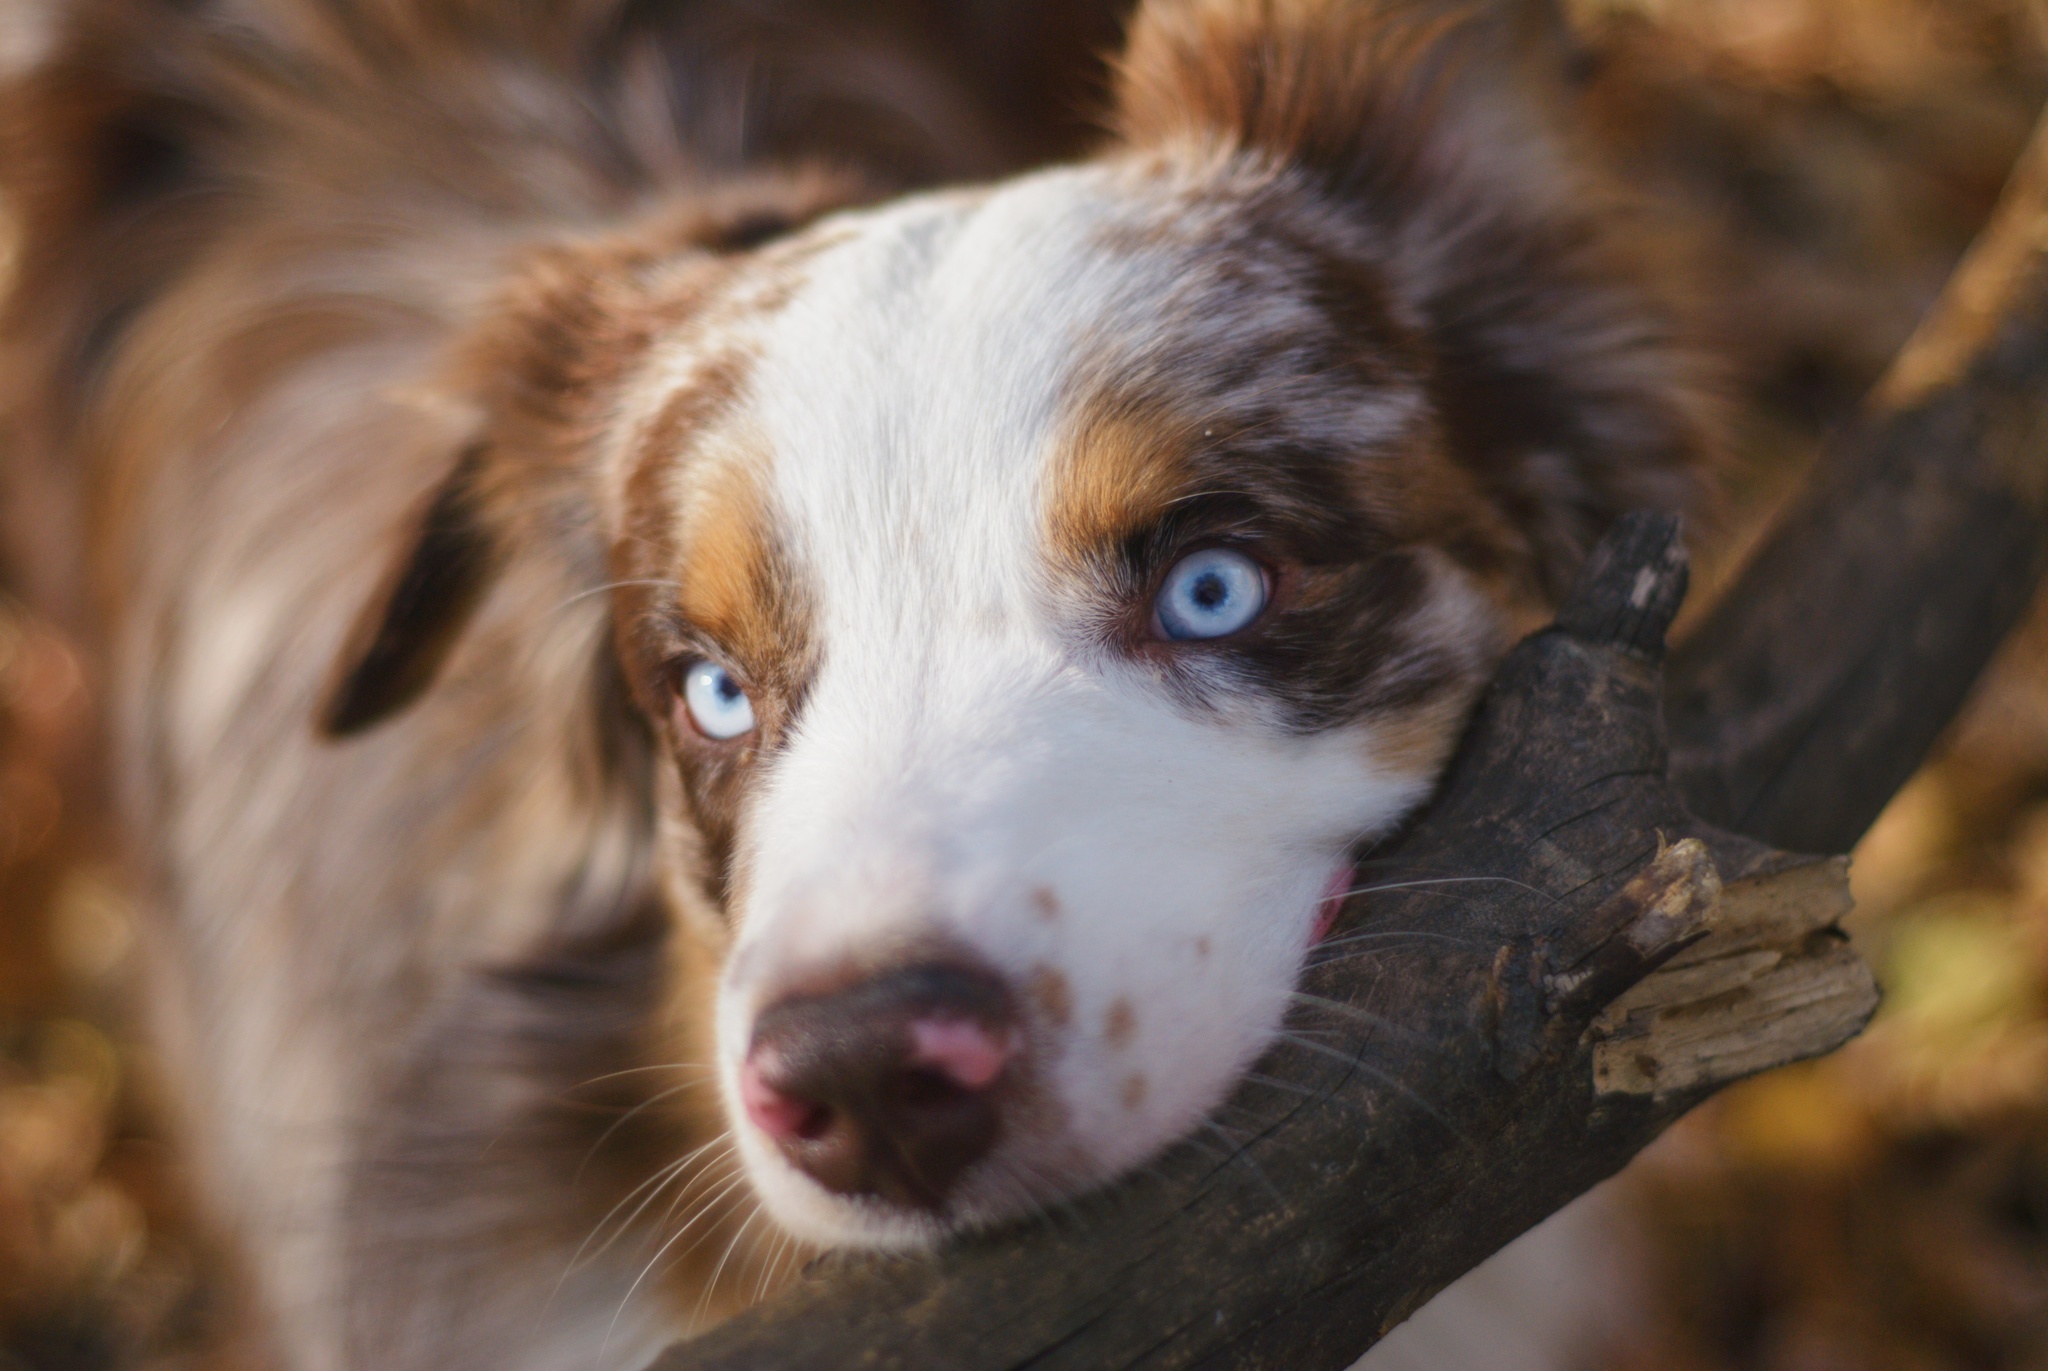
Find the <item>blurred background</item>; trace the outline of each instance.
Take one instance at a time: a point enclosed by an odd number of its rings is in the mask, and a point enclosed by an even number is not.
[[[2010,645],[1945,743],[1856,853],[1854,934],[1882,975],[1888,998],[1871,1031],[1837,1057],[1747,1083],[1700,1110],[1624,1176],[1615,1201],[1635,1234],[1636,1314],[1584,1351],[1587,1371],[2048,1371],[2048,603]],[[1986,215],[2048,92],[2048,43],[2028,0],[1571,0],[1575,61],[1604,149],[1655,210],[1658,243],[1728,363],[1738,418],[1738,455],[1721,524],[1702,539],[1701,603],[1903,340]],[[0,1371],[234,1365],[223,1267],[183,1199],[175,1149],[162,1134],[132,996],[135,927],[111,871],[92,757],[90,689],[73,648],[0,586]]]

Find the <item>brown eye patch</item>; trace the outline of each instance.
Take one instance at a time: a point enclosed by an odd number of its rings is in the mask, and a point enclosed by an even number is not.
[[[1390,546],[1367,528],[1346,548],[1320,547],[1318,561],[1291,559],[1279,564],[1264,613],[1244,631],[1213,641],[1160,641],[1151,634],[1138,654],[1177,697],[1211,708],[1226,694],[1256,693],[1273,705],[1287,728],[1305,733],[1336,727],[1379,713],[1407,710],[1462,688],[1472,669],[1472,644],[1466,636],[1440,625],[1444,562],[1425,549]],[[1171,564],[1190,547],[1172,531],[1180,521],[1169,519],[1158,532],[1131,540],[1120,587],[1107,591],[1128,605],[1127,623],[1150,616],[1161,579],[1144,568]],[[1299,542],[1280,535],[1237,546],[1255,552]],[[1272,521],[1241,518],[1238,527],[1255,527]],[[1198,539],[1193,546],[1216,546],[1213,540]]]
[[[816,665],[809,597],[786,549],[767,488],[772,457],[736,416],[749,374],[747,356],[734,353],[708,361],[661,402],[642,432],[624,489],[626,534],[616,546],[617,616],[623,657],[631,664],[643,705],[666,731],[682,783],[682,799],[699,840],[700,878],[708,898],[723,908],[732,896],[737,835],[761,762],[786,736]],[[686,718],[686,673],[697,660],[724,664],[744,686],[756,722],[752,731],[727,739],[709,737]]]
[[[1470,653],[1432,630],[1431,611],[1438,588],[1418,550],[1396,549],[1341,564],[1301,568],[1294,579],[1289,603],[1275,607],[1262,631],[1229,648],[1239,678],[1278,703],[1289,726],[1301,732],[1340,726],[1374,713],[1409,709],[1457,688],[1470,669]]]
[[[1211,400],[1210,418],[1186,420],[1199,396],[1174,403],[1123,396],[1082,405],[1052,466],[1043,520],[1048,558],[1086,640],[1125,653],[1190,708],[1211,709],[1245,693],[1262,697],[1291,731],[1317,731],[1463,694],[1489,626],[1471,622],[1470,593],[1459,570],[1464,521],[1439,516],[1437,507],[1458,504],[1463,478],[1439,453],[1426,409],[1397,393],[1383,397],[1388,413],[1408,408],[1423,418],[1406,429],[1383,425],[1381,439],[1333,449],[1325,432],[1295,421],[1287,410],[1253,404],[1235,412]],[[1204,546],[1230,546],[1270,569],[1269,601],[1262,615],[1242,632],[1210,641],[1161,642],[1148,628],[1162,579],[1181,558]],[[1350,376],[1329,377],[1330,407],[1368,408],[1377,398]]]

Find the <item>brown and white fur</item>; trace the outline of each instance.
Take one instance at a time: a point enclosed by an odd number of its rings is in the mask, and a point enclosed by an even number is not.
[[[241,1244],[279,1361],[295,1367],[624,1366],[772,1287],[794,1253],[823,1245],[920,1246],[1110,1181],[1198,1127],[1280,1028],[1298,970],[1359,849],[1425,798],[1492,663],[1621,510],[1683,503],[1709,437],[1679,352],[1611,234],[1612,211],[1533,125],[1488,29],[1354,0],[1153,0],[1139,9],[1117,75],[1112,136],[1085,160],[967,187],[877,198],[1009,164],[974,80],[831,4],[458,0],[78,0],[7,97],[7,196],[22,233],[5,343],[11,512],[44,586],[99,642],[118,792],[147,903],[160,1039],[206,1190]],[[865,1155],[837,1181],[763,1123],[764,1024],[861,1014],[866,989],[930,966],[981,988],[903,1023],[965,1032],[915,1060],[975,1097],[977,1144],[936,1172]],[[1212,546],[1252,559],[1270,598],[1255,624],[1212,642],[1163,638],[1152,606],[1178,559]],[[718,742],[690,723],[681,684],[696,661],[725,666],[751,701],[753,730]]]

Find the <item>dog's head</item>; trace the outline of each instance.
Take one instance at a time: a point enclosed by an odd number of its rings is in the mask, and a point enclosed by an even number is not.
[[[562,248],[537,260],[463,364],[487,417],[349,658],[329,723],[356,729],[417,694],[495,568],[530,540],[571,541],[613,606],[616,664],[665,759],[654,771],[669,889],[697,939],[724,955],[715,1012],[717,1073],[752,1184],[783,1224],[814,1241],[904,1244],[1008,1214],[1121,1173],[1196,1126],[1270,1040],[1358,848],[1424,799],[1505,636],[1566,579],[1603,522],[1630,506],[1679,502],[1701,444],[1698,417],[1660,333],[1540,148],[1501,154],[1475,83],[1439,69],[1454,41],[1390,24],[1353,0],[1193,0],[1144,12],[1123,74],[1121,144],[1089,164],[819,219],[759,246],[745,216],[710,216],[630,244]]]

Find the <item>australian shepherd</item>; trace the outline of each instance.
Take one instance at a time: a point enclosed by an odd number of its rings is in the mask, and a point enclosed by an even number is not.
[[[1281,1029],[1297,976],[1368,845],[1426,798],[1492,665],[1620,511],[1685,503],[1711,434],[1683,352],[1622,227],[1503,24],[1415,0],[1145,0],[1127,19],[1091,145],[1061,145],[1047,92],[1086,63],[1046,52],[1114,37],[1120,4],[590,0],[75,0],[29,20],[0,110],[0,189],[17,237],[3,354],[9,544],[44,598],[89,638],[103,687],[110,772],[148,925],[156,1036],[203,1191],[242,1255],[271,1356],[291,1368],[622,1368],[774,1288],[806,1253],[833,1246],[913,1248],[1029,1214],[1128,1172],[1198,1127]]]

